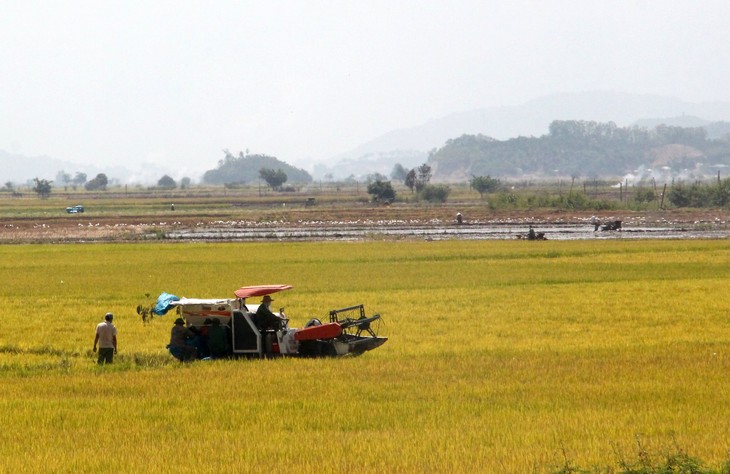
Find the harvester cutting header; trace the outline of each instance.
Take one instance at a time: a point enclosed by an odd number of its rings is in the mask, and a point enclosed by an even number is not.
[[[315,318],[311,319],[300,329],[290,328],[288,319],[282,307],[277,313],[269,309],[272,294],[291,289],[292,285],[260,285],[243,287],[234,292],[235,298],[223,299],[201,299],[181,298],[165,292],[160,295],[153,310],[154,314],[161,316],[174,309],[178,315],[168,348],[172,355],[182,361],[206,358],[296,356],[305,357],[358,355],[381,346],[388,338],[378,336],[375,327],[381,320],[379,314],[367,316],[362,304],[329,311],[329,322],[323,322]],[[255,297],[262,297],[261,304],[247,304],[246,299]]]

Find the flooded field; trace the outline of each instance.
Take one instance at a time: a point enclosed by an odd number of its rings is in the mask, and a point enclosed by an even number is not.
[[[534,214],[528,211],[497,212],[477,219],[464,219],[460,225],[455,219],[426,217],[411,210],[395,210],[365,209],[350,211],[334,218],[327,212],[301,214],[294,212],[270,220],[258,215],[253,219],[224,218],[198,215],[156,216],[142,218],[130,216],[68,216],[43,219],[0,219],[0,242],[78,242],[154,240],[188,241],[348,241],[383,240],[504,240],[526,238],[530,226],[547,240],[668,239],[730,239],[730,212],[705,210],[665,212],[626,212],[596,216],[586,213],[553,210]],[[623,222],[620,230],[596,230],[595,222],[609,223],[617,220]],[[455,211],[441,214],[457,216]]]
[[[545,240],[628,239],[724,239],[730,237],[730,225],[724,221],[716,221],[689,223],[647,223],[639,221],[623,222],[621,230],[597,230],[590,220],[586,222],[541,222],[532,220],[476,222],[467,222],[460,224],[435,220],[425,222],[417,221],[365,221],[327,222],[319,221],[291,223],[283,222],[256,223],[248,222],[214,222],[193,227],[179,227],[165,233],[165,238],[175,240],[206,241],[277,241],[342,240],[346,241],[423,239],[428,240],[493,240],[526,239],[530,224]]]

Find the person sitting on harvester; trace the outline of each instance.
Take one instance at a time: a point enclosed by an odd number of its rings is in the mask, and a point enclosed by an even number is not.
[[[276,315],[270,310],[270,306],[273,301],[270,295],[265,295],[262,300],[262,302],[259,306],[256,312],[256,323],[259,328],[263,330],[277,330],[282,327],[283,319]]]

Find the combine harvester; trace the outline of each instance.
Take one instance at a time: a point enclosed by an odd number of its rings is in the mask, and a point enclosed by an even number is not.
[[[292,285],[262,285],[243,287],[234,292],[235,299],[200,299],[182,298],[166,293],[160,294],[153,312],[160,317],[173,309],[184,320],[187,327],[197,334],[204,333],[203,329],[215,319],[224,327],[228,335],[228,357],[262,357],[285,356],[313,357],[328,356],[357,356],[381,346],[388,338],[378,336],[372,324],[380,321],[380,315],[366,316],[363,304],[329,311],[329,323],[323,323],[318,319],[310,319],[302,329],[289,328],[288,319],[281,308],[275,315],[279,319],[273,327],[261,320],[257,315],[258,304],[246,304],[246,298],[259,297],[290,289]],[[178,358],[182,358],[171,349],[171,353]]]

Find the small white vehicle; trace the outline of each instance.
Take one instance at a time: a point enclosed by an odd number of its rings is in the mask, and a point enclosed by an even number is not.
[[[203,299],[181,298],[165,293],[159,296],[153,312],[158,315],[164,315],[173,308],[193,332],[203,337],[206,329],[213,321],[224,328],[228,335],[227,357],[242,357],[301,356],[308,357],[358,355],[381,346],[388,338],[377,336],[372,323],[380,320],[379,313],[367,318],[363,304],[330,311],[330,322],[323,323],[317,319],[311,319],[302,329],[290,328],[288,319],[282,309],[274,314],[279,319],[272,324],[268,321],[264,322],[257,312],[260,304],[246,304],[246,299],[291,289],[291,285],[263,285],[244,287],[234,291],[236,298],[222,299]],[[207,358],[205,350],[190,340],[190,345],[196,345],[198,358]],[[185,357],[170,348],[172,355],[181,360]]]
[[[65,209],[68,214],[74,214],[83,213],[85,210],[83,206],[83,205],[78,204],[78,205],[67,207]]]

